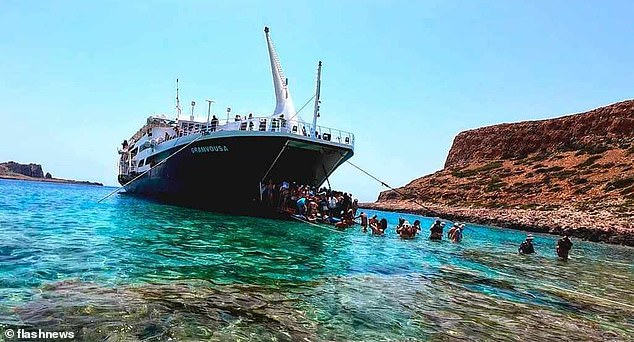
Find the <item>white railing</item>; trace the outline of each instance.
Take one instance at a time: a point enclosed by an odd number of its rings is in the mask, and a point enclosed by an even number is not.
[[[220,124],[204,123],[183,121],[178,124],[178,133],[167,140],[194,134],[211,134],[222,131],[244,131],[275,132],[296,134],[312,140],[321,141],[331,141],[347,145],[354,146],[354,134],[336,129],[317,125],[316,128],[316,135],[313,125],[309,123],[296,121],[288,121],[284,119],[267,117],[254,117],[249,119],[242,119],[237,121],[223,120],[225,124]],[[163,136],[158,139],[159,144],[166,140]]]

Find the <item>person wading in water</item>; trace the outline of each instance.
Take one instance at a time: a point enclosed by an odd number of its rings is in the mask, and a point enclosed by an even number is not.
[[[573,244],[567,235],[565,235],[560,239],[559,239],[557,243],[556,250],[558,257],[565,261],[569,260],[568,259],[569,253],[571,249]]]
[[[519,246],[518,252],[521,254],[534,254],[535,252],[534,247],[532,242],[533,238],[532,234],[528,234],[525,241],[521,243],[520,248]]]
[[[362,230],[364,233],[367,232],[368,224],[368,219],[367,214],[366,214],[363,212],[361,212],[359,216],[355,217],[357,218],[361,218],[361,226]]]
[[[417,232],[416,228],[413,228],[408,221],[403,220],[402,224],[398,224],[400,225],[396,228],[396,233],[403,239],[413,239],[415,236]]]
[[[440,221],[441,220],[436,220],[432,226],[430,228],[430,235],[429,239],[432,240],[442,240],[443,233],[443,229],[445,225],[445,223]]]
[[[448,238],[453,242],[460,242],[462,239],[462,229],[463,231],[465,225],[461,223],[457,223],[449,230],[448,234]]]

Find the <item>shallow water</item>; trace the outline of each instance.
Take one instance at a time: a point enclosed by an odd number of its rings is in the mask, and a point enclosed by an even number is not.
[[[575,240],[569,263],[555,259],[555,236],[535,235],[536,255],[528,257],[515,253],[526,233],[505,229],[468,225],[463,243],[433,242],[421,237],[406,241],[398,239],[393,228],[400,216],[412,222],[419,218],[427,228],[433,220],[413,215],[370,211],[388,219],[390,227],[385,237],[373,237],[355,228],[343,232],[301,223],[233,216],[159,204],[118,194],[101,203],[95,203],[113,188],[0,180],[0,330],[21,328],[76,331],[79,340],[250,340],[501,340],[634,340],[634,249]]]

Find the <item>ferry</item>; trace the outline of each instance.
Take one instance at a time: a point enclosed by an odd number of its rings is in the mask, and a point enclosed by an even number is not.
[[[195,101],[191,102],[191,116],[183,117],[179,96],[178,79],[176,83],[176,107],[172,118],[162,115],[148,117],[144,125],[128,139],[124,140],[119,149],[118,180],[126,193],[177,204],[186,204],[220,209],[225,208],[239,208],[261,199],[264,186],[269,183],[291,182],[318,187],[322,186],[333,172],[354,154],[354,135],[349,132],[317,125],[319,115],[321,72],[321,61],[317,69],[317,79],[312,122],[304,121],[295,109],[286,79],[271,39],[269,30],[266,26],[264,30],[272,74],[276,103],[273,111],[264,115],[238,115],[230,117],[231,108],[227,108],[226,118],[219,119],[211,113],[212,100],[207,100],[208,108],[206,120],[194,116]]]

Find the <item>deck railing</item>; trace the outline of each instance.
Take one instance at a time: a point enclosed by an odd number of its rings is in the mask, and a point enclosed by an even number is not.
[[[284,119],[267,117],[255,117],[248,119],[244,119],[236,121],[224,120],[224,124],[216,123],[218,124],[186,121],[182,121],[177,124],[178,130],[177,135],[169,136],[168,140],[193,134],[211,134],[222,131],[248,131],[275,132],[296,134],[307,138],[313,140],[331,141],[343,144],[354,146],[354,134],[349,132],[327,127],[317,125],[314,127],[310,123],[295,121],[289,121]],[[165,137],[159,137],[158,142],[159,144],[166,140]]]

